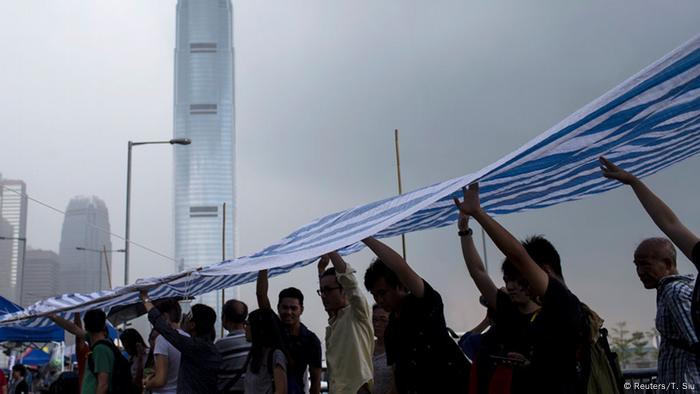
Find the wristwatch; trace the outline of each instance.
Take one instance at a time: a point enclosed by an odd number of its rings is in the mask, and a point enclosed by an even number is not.
[[[458,235],[461,237],[470,236],[473,234],[473,230],[470,228],[466,229],[468,230],[462,230],[458,231]]]

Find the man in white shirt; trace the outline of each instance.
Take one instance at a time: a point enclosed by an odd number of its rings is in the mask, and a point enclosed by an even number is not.
[[[180,365],[180,352],[167,341],[163,336],[159,335],[156,339],[154,350],[155,360],[155,373],[145,380],[144,388],[150,389],[153,394],[175,394],[177,390],[178,373]],[[175,328],[181,335],[190,336],[180,328],[179,323],[182,313],[179,303],[173,299],[169,299],[158,302],[156,307],[173,328]]]

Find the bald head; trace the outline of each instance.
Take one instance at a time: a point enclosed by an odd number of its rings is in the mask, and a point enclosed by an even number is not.
[[[229,331],[233,330],[242,329],[245,327],[245,323],[248,313],[247,305],[241,301],[232,298],[225,303],[222,309],[222,319],[224,327]]]
[[[649,238],[642,241],[636,248],[635,255],[639,253],[648,254],[655,258],[663,260],[666,259],[671,262],[674,267],[676,266],[676,249],[672,242],[666,238],[657,237],[653,238]]]
[[[656,288],[660,280],[664,277],[677,274],[676,263],[676,250],[673,244],[667,238],[649,238],[642,241],[637,247],[634,254],[634,261],[637,271],[637,273],[645,288],[650,289]]]

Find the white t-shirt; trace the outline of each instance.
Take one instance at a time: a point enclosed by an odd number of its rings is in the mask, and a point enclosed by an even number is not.
[[[166,384],[161,387],[152,389],[152,394],[176,394],[178,375],[180,364],[180,352],[174,347],[160,334],[156,339],[154,351],[154,355],[160,355],[168,357],[168,370]],[[181,334],[189,337],[189,334],[180,329],[176,330]]]

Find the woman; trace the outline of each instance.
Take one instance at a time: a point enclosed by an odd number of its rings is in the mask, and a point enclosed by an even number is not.
[[[269,309],[259,309],[249,314],[246,330],[246,338],[251,344],[251,349],[248,358],[245,379],[245,394],[287,394],[287,379],[286,375],[288,360],[282,338],[279,318]]]
[[[145,343],[138,331],[132,328],[128,328],[121,333],[120,339],[125,350],[129,356],[129,361],[133,384],[134,387],[142,387],[143,374],[149,348]]]
[[[389,313],[377,304],[373,304],[372,322],[375,336],[374,351],[372,360],[374,372],[373,381],[373,393],[378,394],[390,393],[393,383],[393,376],[391,368],[387,363],[384,341],[384,332],[389,320]]]

